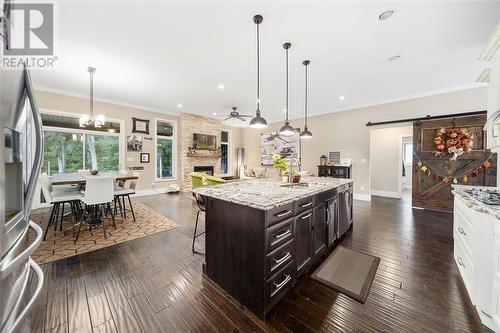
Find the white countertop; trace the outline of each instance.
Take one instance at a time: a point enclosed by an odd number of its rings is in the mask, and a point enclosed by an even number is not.
[[[452,185],[453,189],[452,193],[456,196],[459,196],[467,205],[469,207],[474,210],[487,213],[491,215],[500,220],[500,206],[489,205],[484,203],[480,201],[472,195],[463,190],[481,189],[485,189],[497,191],[500,194],[500,187],[473,186],[457,185]]]
[[[302,177],[301,182],[308,183],[309,187],[304,187],[286,188],[279,185],[286,184],[275,179],[256,179],[231,182],[223,184],[197,188],[193,192],[206,196],[247,206],[263,210],[268,210],[296,200],[338,187],[353,182],[351,179],[346,179],[326,177]]]

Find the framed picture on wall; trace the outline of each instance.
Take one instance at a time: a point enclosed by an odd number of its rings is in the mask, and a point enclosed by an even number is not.
[[[142,136],[134,135],[129,135],[127,138],[127,151],[134,151],[138,152],[142,151],[142,146],[143,138]]]
[[[132,120],[133,124],[132,133],[138,133],[149,134],[149,120],[145,119],[141,119],[133,117]]]
[[[140,162],[143,163],[150,163],[150,153],[140,153]]]

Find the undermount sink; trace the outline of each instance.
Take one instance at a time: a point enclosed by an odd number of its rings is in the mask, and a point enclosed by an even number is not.
[[[280,185],[281,187],[290,188],[308,187],[309,187],[309,183],[305,183],[305,182],[303,183],[288,183]]]

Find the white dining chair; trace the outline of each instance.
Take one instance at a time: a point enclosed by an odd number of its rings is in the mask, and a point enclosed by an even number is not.
[[[94,176],[88,175],[84,175],[85,181],[85,190],[83,193],[82,201],[85,205],[84,218],[84,222],[88,223],[90,230],[97,225],[102,225],[105,239],[107,238],[106,225],[106,220],[109,212],[111,216],[114,228],[116,229],[115,218],[111,205],[114,199],[114,178],[109,175],[98,175]],[[75,240],[75,244],[78,240],[82,224],[80,224]]]
[[[46,202],[52,205],[51,214],[45,230],[43,239],[46,240],[47,234],[50,226],[54,224],[54,231],[57,231],[57,224],[60,223],[60,231],[62,231],[63,221],[65,214],[65,208],[66,204],[70,204],[70,212],[72,219],[73,234],[76,220],[78,220],[81,214],[81,202],[82,196],[80,192],[74,189],[69,188],[53,189],[48,174],[45,172],[39,176],[39,183]]]
[[[135,194],[135,191],[140,174],[139,172],[135,172],[131,175],[138,178],[128,182],[130,186],[126,187],[126,183],[124,183],[124,186],[115,186],[114,195],[114,212],[116,216],[118,208],[120,211],[120,216],[126,219],[126,213],[129,212],[132,214],[133,220],[135,223],[136,221],[135,215],[131,201],[130,196],[131,195]],[[129,207],[127,210],[126,205],[125,198],[128,198]]]

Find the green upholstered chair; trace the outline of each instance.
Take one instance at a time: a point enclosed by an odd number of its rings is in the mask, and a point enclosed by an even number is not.
[[[223,179],[205,174],[200,172],[191,172],[190,175],[192,179],[192,187],[193,189],[205,186],[214,185],[225,183]],[[194,248],[196,238],[204,234],[204,232],[197,234],[197,228],[199,217],[200,212],[205,212],[205,205],[204,200],[202,196],[193,192],[193,196],[195,197],[196,202],[199,209],[197,213],[192,243],[192,253],[199,253]]]
[[[190,175],[192,179],[192,187],[193,189],[204,186],[215,185],[225,183],[225,180],[222,179],[217,177],[211,176],[201,172],[191,172]]]

